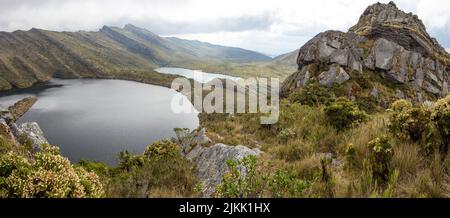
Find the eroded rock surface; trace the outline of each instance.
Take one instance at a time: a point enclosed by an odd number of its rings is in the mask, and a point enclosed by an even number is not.
[[[204,197],[211,197],[214,193],[216,188],[222,181],[223,175],[228,171],[227,160],[232,160],[237,161],[247,156],[253,155],[258,156],[262,153],[259,149],[251,149],[242,145],[234,146],[222,144],[220,143],[209,146],[204,144],[212,142],[206,135],[206,129],[201,129],[203,130],[193,132],[194,136],[190,137],[196,139],[191,143],[195,145],[189,150],[185,150],[184,153],[185,157],[193,161],[196,165],[198,171],[197,174],[198,179],[201,181],[203,190]],[[244,172],[246,170],[240,169]]]
[[[32,152],[37,152],[41,150],[43,144],[48,144],[48,142],[44,135],[44,133],[36,122],[25,123],[18,125],[15,122],[29,110],[34,104],[38,99],[35,97],[27,97],[17,102],[12,106],[8,108],[0,105],[0,136],[14,143],[31,143],[29,144],[32,148]]]
[[[282,86],[282,95],[286,96],[295,90],[304,86],[313,81],[318,81],[321,85],[329,86],[335,82],[341,84],[352,78],[349,72],[370,73],[380,74],[386,81],[407,85],[403,87],[413,90],[413,93],[403,90],[408,97],[418,102],[427,101],[426,96],[442,97],[448,94],[448,89],[450,69],[450,55],[437,43],[436,39],[430,37],[420,19],[415,15],[399,10],[393,2],[387,4],[377,3],[368,7],[361,16],[358,23],[347,32],[333,31],[327,31],[319,34],[304,45],[299,51],[297,62],[299,68],[297,72],[286,79]],[[340,66],[346,73],[337,78],[335,72]]]

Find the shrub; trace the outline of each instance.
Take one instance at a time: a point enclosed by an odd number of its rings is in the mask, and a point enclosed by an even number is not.
[[[431,117],[435,124],[442,137],[443,141],[440,147],[440,152],[443,157],[447,156],[448,150],[448,145],[450,142],[450,95],[438,101],[433,105]]]
[[[310,144],[305,143],[301,140],[297,140],[287,143],[288,144],[279,145],[275,148],[274,149],[273,153],[275,153],[277,158],[284,160],[288,162],[294,162],[300,160],[309,154],[313,153],[314,149],[314,146]]]
[[[133,155],[128,152],[121,152],[119,165],[116,169],[112,169],[113,174],[110,176],[110,180],[107,187],[107,194],[111,197],[136,197],[140,198],[165,196],[166,197],[191,197],[195,195],[195,189],[198,183],[194,164],[182,156],[178,145],[166,140],[162,140],[154,143],[148,146],[143,155]]]
[[[325,114],[327,119],[329,123],[339,131],[342,131],[349,128],[354,127],[365,121],[367,119],[367,115],[363,112],[359,110],[357,106],[350,100],[346,98],[338,98],[338,99],[325,108]]]
[[[227,161],[228,171],[223,177],[222,183],[216,189],[216,197],[234,198],[259,197],[306,197],[311,186],[310,182],[298,179],[291,173],[284,169],[278,169],[272,174],[266,171],[259,171],[257,168],[257,160],[256,156],[248,156],[238,161],[231,160]]]
[[[285,143],[290,139],[294,137],[295,137],[295,133],[292,129],[288,128],[284,129],[277,134],[277,136],[279,143]]]
[[[291,173],[284,169],[280,169],[275,172],[271,177],[269,177],[268,183],[268,187],[271,193],[271,197],[279,198],[284,197],[304,197],[308,195],[307,190],[309,189],[310,183],[303,180],[298,179]]]
[[[374,180],[379,181],[382,185],[389,181],[390,174],[390,163],[392,159],[394,152],[393,148],[389,141],[387,137],[381,137],[373,140],[368,143],[369,152],[372,166],[372,172]]]
[[[356,103],[360,109],[366,112],[371,114],[377,112],[379,107],[379,103],[375,98],[371,97],[365,97],[361,96],[356,99]]]
[[[356,166],[357,161],[355,160],[356,152],[355,146],[352,144],[348,144],[345,149],[345,154],[346,168],[349,169],[354,168],[352,167]]]
[[[0,157],[0,193],[2,197],[45,198],[80,198],[84,197],[91,198],[102,197],[104,194],[103,187],[98,177],[95,173],[89,173],[81,168],[74,168],[67,159],[57,154],[48,153],[43,151],[33,155],[33,161],[29,161],[25,158],[13,152],[10,152]]]
[[[333,100],[334,98],[334,94],[329,90],[325,87],[317,83],[311,83],[309,84],[298,91],[293,93],[288,97],[291,102],[299,103],[303,105],[315,106],[323,104],[327,104]]]
[[[223,177],[223,180],[221,185],[217,187],[216,194],[220,197],[244,198],[249,197],[261,197],[262,178],[256,178],[256,164],[257,160],[256,156],[247,156],[238,161],[231,160],[227,160],[226,165],[227,163],[228,171]]]
[[[400,100],[393,103],[391,107],[392,112],[390,116],[390,120],[389,129],[391,133],[400,138],[409,139],[415,142],[420,141],[426,137],[427,131],[429,131],[430,126],[431,122],[430,117],[430,111],[422,107],[413,107],[409,101],[404,100]]]
[[[163,140],[153,143],[152,145],[148,146],[144,153],[144,156],[157,160],[169,158],[174,158],[180,155],[180,146],[168,140]]]

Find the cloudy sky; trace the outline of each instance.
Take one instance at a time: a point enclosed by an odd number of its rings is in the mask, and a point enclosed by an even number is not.
[[[18,29],[27,30],[33,27],[61,31],[97,30],[104,25],[121,26],[128,23],[143,27],[163,36],[175,36],[183,38],[200,40],[218,44],[241,47],[258,51],[272,55],[276,55],[297,49],[313,36],[322,31],[333,29],[345,31],[354,24],[367,6],[376,2],[375,0],[246,0],[95,0],[0,0],[0,31],[13,31]],[[424,22],[431,35],[437,38],[444,47],[450,48],[450,0],[396,0],[397,6],[406,11],[416,13]]]

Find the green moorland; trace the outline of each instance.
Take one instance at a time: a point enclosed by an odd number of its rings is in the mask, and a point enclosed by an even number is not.
[[[415,106],[406,100],[389,99],[390,92],[380,94],[381,101],[386,100],[389,105],[385,108],[372,99],[353,101],[339,95],[340,89],[335,87],[330,90],[312,84],[281,100],[279,122],[271,126],[262,126],[259,122],[259,114],[200,114],[201,126],[206,128],[208,136],[216,143],[221,143],[261,148],[265,153],[258,158],[250,156],[238,162],[228,162],[228,173],[224,175],[222,184],[216,188],[215,197],[306,197],[311,198],[334,197],[450,197],[450,186],[448,145],[450,140],[450,96],[440,100],[432,105]],[[4,197],[199,197],[201,188],[194,164],[180,155],[179,145],[169,140],[163,140],[150,145],[142,155],[133,155],[125,151],[119,154],[119,163],[117,167],[110,167],[98,162],[82,161],[74,165],[60,155],[55,147],[48,146],[41,152],[31,155],[27,141],[16,144],[0,139],[0,195]],[[248,174],[244,179],[237,169],[239,165],[245,166]],[[388,90],[389,88],[380,85],[378,90]],[[362,80],[356,79],[349,84]]]

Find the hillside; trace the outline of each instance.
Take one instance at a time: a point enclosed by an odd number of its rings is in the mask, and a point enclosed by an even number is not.
[[[234,68],[228,71],[229,66],[252,62],[268,61],[272,59],[262,54],[244,49],[227,47],[194,41],[172,38],[163,38],[147,30],[127,24],[124,28],[110,27],[104,26],[99,32],[59,32],[36,29],[32,29],[28,31],[0,32],[0,90],[10,89],[14,87],[22,88],[29,87],[37,82],[46,81],[53,77],[67,78],[90,77],[113,78],[117,77],[126,78],[145,77],[147,72],[154,74],[153,69],[162,66],[182,67],[206,70],[226,73],[239,74],[238,69]]]
[[[265,153],[252,161],[246,160],[233,164],[250,168],[247,172],[252,176],[249,180],[233,173],[233,167],[223,178],[223,184],[218,194],[222,197],[284,197],[317,198],[448,198],[450,194],[450,161],[448,149],[450,144],[449,124],[450,110],[450,96],[447,92],[449,68],[448,56],[434,39],[427,34],[424,26],[417,16],[403,12],[392,3],[386,4],[376,3],[366,9],[357,25],[348,32],[330,31],[319,34],[301,48],[297,56],[298,71],[289,77],[282,86],[284,97],[281,101],[279,122],[269,126],[260,124],[259,115],[251,114],[241,114],[230,116],[219,114],[200,114],[201,125],[207,129],[208,136],[215,142],[238,145],[242,144],[252,148],[259,148]],[[294,58],[292,53],[275,59]]]
[[[267,62],[248,64],[249,68],[265,65],[289,63],[298,56],[296,66],[285,65],[299,69],[283,83],[283,97],[280,102],[279,121],[271,125],[261,125],[261,114],[245,113],[241,114],[199,113],[200,127],[195,130],[176,128],[174,138],[153,143],[141,155],[125,151],[120,153],[118,166],[112,167],[99,162],[85,161],[73,165],[59,154],[57,148],[41,143],[43,136],[37,123],[16,124],[15,120],[29,108],[37,99],[29,98],[20,101],[9,108],[0,108],[0,182],[0,197],[187,197],[264,198],[450,198],[450,97],[447,93],[448,68],[447,55],[436,41],[429,37],[417,16],[403,12],[392,3],[386,4],[377,3],[368,7],[361,17],[360,22],[348,32],[329,31],[319,34],[298,51],[286,54]],[[132,50],[136,57],[153,57],[172,48],[161,46],[157,49],[146,47],[146,41],[122,29],[104,27],[104,31],[123,41],[121,49],[125,52]],[[158,37],[147,35],[156,43],[162,43]],[[66,54],[54,48],[55,55]],[[69,67],[83,66],[79,61]],[[46,180],[41,181],[39,175],[45,175]],[[109,53],[106,46],[102,52]]]

